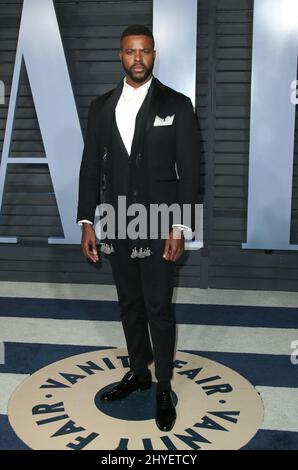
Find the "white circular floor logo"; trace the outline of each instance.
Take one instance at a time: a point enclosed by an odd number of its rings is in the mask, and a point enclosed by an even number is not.
[[[134,392],[123,400],[108,403],[100,401],[100,396],[110,385],[120,381],[124,374],[129,370],[127,351],[123,349],[107,349],[69,357],[43,368],[28,378],[19,386],[10,399],[8,413],[10,422],[17,435],[32,449],[106,449],[160,450],[231,449],[239,449],[250,441],[260,427],[263,419],[263,406],[259,394],[251,384],[236,372],[220,364],[195,354],[177,352],[175,361],[172,385],[177,413],[177,418],[174,428],[169,432],[162,433],[155,425],[155,405],[156,383],[148,390]]]

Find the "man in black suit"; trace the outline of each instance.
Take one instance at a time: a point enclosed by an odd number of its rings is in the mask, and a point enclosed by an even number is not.
[[[127,27],[122,35],[119,56],[126,74],[116,88],[92,101],[89,111],[85,146],[80,170],[79,197],[77,221],[83,226],[82,237],[82,247],[85,257],[92,262],[98,262],[100,258],[96,243],[96,235],[93,226],[95,210],[98,204],[111,204],[118,215],[119,196],[126,197],[128,204],[141,204],[149,211],[153,204],[176,204],[180,208],[187,204],[190,208],[191,217],[187,226],[171,214],[166,222],[167,233],[165,238],[159,230],[157,237],[151,236],[149,220],[145,237],[123,239],[118,235],[123,227],[117,226],[114,236],[109,235],[101,245],[101,250],[109,256],[117,291],[130,362],[130,370],[118,384],[102,395],[102,400],[110,401],[123,398],[132,392],[149,388],[152,382],[148,365],[154,360],[157,383],[156,408],[156,423],[160,430],[169,431],[175,425],[176,411],[172,400],[171,387],[176,331],[172,302],[175,263],[184,251],[184,230],[195,231],[195,210],[198,194],[199,168],[199,142],[197,124],[190,98],[164,85],[152,75],[155,57],[154,39],[150,30],[140,24]],[[129,215],[123,224],[128,227]],[[140,224],[145,227],[147,219]]]

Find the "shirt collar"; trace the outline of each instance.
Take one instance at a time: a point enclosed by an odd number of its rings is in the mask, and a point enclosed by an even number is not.
[[[136,87],[133,87],[127,83],[126,76],[125,76],[123,80],[124,86],[125,88],[132,89],[134,92],[135,90],[142,91],[148,91],[149,88],[151,84],[153,77],[145,83],[139,87],[135,88]]]

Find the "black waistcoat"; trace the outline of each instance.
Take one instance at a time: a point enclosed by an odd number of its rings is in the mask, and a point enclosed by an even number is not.
[[[114,117],[112,125],[111,153],[113,160],[113,195],[115,199],[118,195],[128,195],[129,187],[129,156],[126,150],[119,131],[116,121],[115,117]],[[114,204],[116,202],[114,199]]]
[[[111,155],[113,160],[113,173],[112,184],[113,188],[112,195],[113,200],[112,204],[114,208],[115,212],[115,222],[116,236],[119,230],[118,223],[118,196],[126,196],[126,205],[128,200],[130,179],[130,157],[125,147],[123,142],[116,122],[115,116],[112,123]],[[124,225],[124,231],[127,224],[127,219],[126,215],[122,214],[122,218]]]

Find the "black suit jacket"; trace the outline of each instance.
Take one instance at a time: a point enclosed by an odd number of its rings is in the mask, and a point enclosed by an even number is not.
[[[194,219],[194,207],[198,201],[199,179],[199,136],[196,118],[190,98],[164,85],[157,79],[153,77],[148,93],[148,109],[142,141],[142,150],[147,160],[148,179],[147,179],[150,203],[160,204],[164,203],[191,204],[192,214],[191,228],[195,230]],[[117,87],[92,101],[89,110],[85,145],[81,164],[79,182],[79,194],[77,220],[87,219],[93,222],[96,207],[101,201],[100,195],[101,167],[102,155],[111,151],[111,132],[116,106],[121,94],[123,86],[123,79]],[[153,126],[156,116],[163,118],[174,115],[173,125],[168,126]]]

